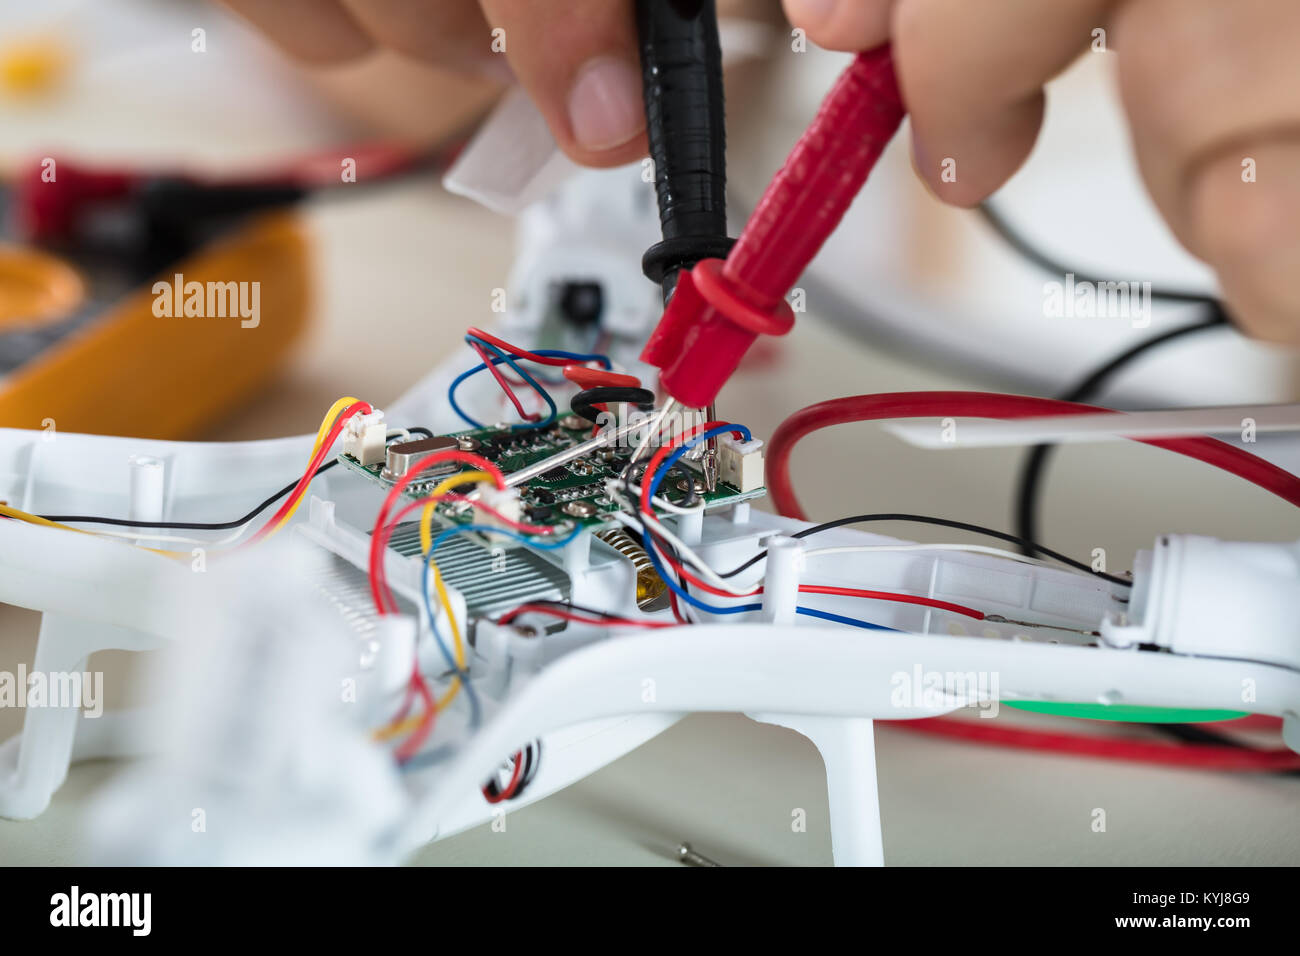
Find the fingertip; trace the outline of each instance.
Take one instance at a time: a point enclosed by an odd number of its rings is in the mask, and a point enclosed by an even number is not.
[[[1292,345],[1300,342],[1300,285],[1295,281],[1300,272],[1300,137],[1281,137],[1221,151],[1216,157],[1199,165],[1189,178],[1185,200],[1190,228],[1183,241],[1216,269],[1232,316],[1247,333],[1264,341]]]
[[[794,27],[803,29],[813,42],[826,49],[849,52],[875,47],[886,41],[890,34],[890,20],[895,0],[782,0],[786,16]]]
[[[998,111],[983,122],[964,128],[941,127],[933,131],[920,126],[916,117],[912,117],[912,161],[914,169],[935,197],[958,208],[974,208],[1002,186],[1019,168],[1032,152],[1042,121],[1045,100],[1041,92],[1015,106]]]
[[[280,0],[272,3],[265,0],[222,0],[223,3],[261,31],[286,53],[302,63],[314,66],[333,66],[353,62],[375,51],[375,44],[342,6],[334,2],[314,3],[310,0]]]
[[[602,55],[589,60],[578,69],[567,94],[566,111],[574,147],[584,154],[612,155],[645,131],[645,115],[640,73],[629,61],[616,55]]]

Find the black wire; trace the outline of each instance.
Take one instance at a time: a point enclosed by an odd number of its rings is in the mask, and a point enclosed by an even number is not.
[[[1144,354],[1171,341],[1199,332],[1227,326],[1227,317],[1216,303],[1215,312],[1209,319],[1162,333],[1146,340],[1115,356],[1091,373],[1061,397],[1064,401],[1083,402],[1091,400],[1115,374]],[[1044,475],[1050,458],[1057,446],[1050,444],[1039,444],[1034,446],[1027,452],[1017,480],[1014,515],[1015,525],[1018,536],[1031,542],[1038,536],[1038,515]],[[1025,554],[1035,554],[1033,544],[1021,547]]]
[[[1004,242],[1024,258],[1046,272],[1062,276],[1074,274],[1076,283],[1100,284],[1107,281],[1066,265],[1054,259],[1033,244],[1007,220],[993,204],[986,202],[979,206],[980,214]],[[1179,303],[1200,304],[1219,308],[1218,300],[1212,294],[1175,289],[1151,288],[1150,297],[1154,300]]]
[[[1161,301],[1204,305],[1211,311],[1205,320],[1156,335],[1112,357],[1059,397],[1064,401],[1085,402],[1092,400],[1116,374],[1149,351],[1190,334],[1229,325],[1228,318],[1220,302],[1212,295],[1181,290],[1151,288],[1150,299]],[[1054,444],[1041,444],[1032,447],[1027,453],[1018,478],[1014,511],[1015,526],[1018,536],[1031,543],[1020,547],[1025,554],[1046,553],[1032,544],[1039,534],[1037,518],[1043,478]],[[1077,282],[1100,283],[1104,280],[1080,272],[1052,258],[1034,245],[1021,233],[989,202],[978,207],[983,217],[1003,241],[1028,261],[1049,273],[1059,275],[1074,274]]]
[[[580,391],[572,397],[570,405],[572,412],[595,425],[599,423],[600,411],[593,406],[597,404],[628,403],[634,404],[642,411],[653,410],[655,397],[653,392],[645,388],[621,386],[601,386]]]
[[[969,523],[944,518],[904,513],[883,513],[858,515],[838,519],[811,527],[790,535],[794,538],[803,538],[842,526],[853,524],[884,521],[908,521],[934,525],[986,535],[1011,543],[1035,547],[1042,554],[1064,564],[1116,584],[1131,586],[1131,582],[1123,578],[1094,570],[1085,564],[1051,549],[1008,533]],[[734,577],[766,557],[768,551],[764,550],[736,568],[719,576],[723,578]]]
[[[178,530],[204,530],[217,531],[234,529],[247,523],[292,491],[300,479],[295,479],[256,506],[244,516],[224,522],[163,522],[139,519],[127,519],[98,516],[76,515],[41,515],[45,520],[68,524],[75,523],[87,523],[126,527],[139,527]],[[314,474],[312,480],[337,465],[339,461],[335,459],[320,466]],[[433,437],[432,432],[423,426],[406,429],[411,434],[422,434],[427,437]]]

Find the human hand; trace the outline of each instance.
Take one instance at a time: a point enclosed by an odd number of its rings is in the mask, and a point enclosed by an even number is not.
[[[1181,243],[1216,270],[1230,313],[1248,332],[1263,339],[1300,344],[1300,4],[1288,0],[962,0],[783,0],[787,15],[816,44],[834,50],[868,49],[890,40],[900,84],[911,118],[914,166],[939,199],[960,206],[974,206],[1002,185],[1026,159],[1035,141],[1044,111],[1043,85],[1092,44],[1094,29],[1102,27],[1118,57],[1119,86],[1140,169],[1155,203]],[[941,180],[944,158],[956,159],[956,182]]]
[[[591,166],[612,166],[634,161],[646,153],[644,108],[631,4],[609,0],[222,0],[296,58],[315,65],[337,65],[355,61],[378,49],[394,51],[433,65],[491,76],[516,76],[548,122],[559,146],[577,162]]]

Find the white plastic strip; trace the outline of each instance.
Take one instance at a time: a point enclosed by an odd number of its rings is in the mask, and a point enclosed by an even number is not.
[[[1107,441],[1128,438],[1155,438],[1205,434],[1230,434],[1300,431],[1300,404],[1277,405],[1249,405],[1121,413],[1051,416],[1009,421],[959,418],[953,419],[923,419],[885,423],[885,429],[913,446],[932,449],[965,448]]]

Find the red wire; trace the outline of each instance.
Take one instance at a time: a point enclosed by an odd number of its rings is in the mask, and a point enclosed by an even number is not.
[[[396,602],[386,584],[386,575],[382,558],[392,533],[389,515],[393,505],[400,497],[407,486],[426,469],[441,462],[454,461],[485,471],[493,476],[499,489],[505,489],[505,478],[498,466],[481,456],[455,450],[432,453],[416,461],[404,475],[396,481],[390,489],[378,513],[371,537],[369,561],[371,592],[378,613],[383,614],[397,611]],[[384,595],[388,596],[388,603],[384,602]]]
[[[505,341],[500,338],[475,327],[467,329],[467,334],[482,340],[517,357],[548,366],[561,367],[572,364],[572,359],[556,357],[542,356],[519,347]]]
[[[651,507],[649,490],[652,478],[659,466],[676,448],[702,432],[731,423],[719,421],[710,421],[693,427],[680,434],[671,441],[660,446],[650,460],[641,478],[640,504],[643,511],[653,515]],[[740,432],[734,432],[737,438],[741,437]]]
[[[947,611],[971,617],[977,620],[984,620],[986,616],[983,612],[966,606],[933,598],[901,593],[817,585],[800,585],[799,592],[806,593],[836,595],[919,605]]]
[[[1089,414],[1114,410],[1083,404],[1049,399],[984,392],[920,391],[854,396],[835,399],[805,408],[786,419],[771,437],[766,466],[766,484],[779,513],[788,517],[805,518],[794,491],[789,471],[789,458],[796,443],[811,432],[837,424],[895,418],[961,416],[1004,419],[1070,414]],[[1171,438],[1138,438],[1134,440],[1199,460],[1253,483],[1300,507],[1300,478],[1260,458],[1221,441],[1203,436]]]
[[[410,759],[417,752],[433,731],[436,720],[436,703],[426,681],[420,673],[417,664],[413,670],[411,680],[424,703],[425,709],[421,722],[406,740],[394,752],[395,759],[400,763]]]
[[[1200,744],[1179,744],[1099,737],[1001,726],[990,720],[977,721],[942,718],[922,718],[913,720],[891,721],[889,725],[921,733],[997,745],[1054,752],[1058,754],[1146,762],[1204,770],[1275,771],[1300,769],[1300,755],[1286,749],[1263,750]]]
[[[513,390],[510,383],[506,380],[486,349],[476,342],[470,341],[469,345],[477,353],[492,376],[497,382],[515,408],[520,417],[526,421],[536,421],[538,416],[525,411],[520,400]]]
[[[585,389],[597,387],[625,387],[638,388],[642,385],[638,377],[617,373],[603,369],[593,369],[585,366],[573,364],[566,364],[563,369],[563,374],[565,378]]]
[[[302,495],[313,480],[317,471],[347,422],[355,414],[369,414],[373,409],[369,403],[363,401],[347,406],[338,417],[308,465],[302,477],[281,506],[256,533],[245,542],[243,546],[248,546],[260,540],[276,527]]]
[[[676,625],[661,621],[639,620],[619,617],[596,618],[553,606],[537,604],[524,604],[508,612],[499,619],[497,623],[504,625],[511,623],[518,617],[527,613],[538,613],[550,615],[567,621],[595,625],[612,625],[654,628],[674,627]]]
[[[493,796],[489,791],[486,785],[481,789],[486,800],[490,803],[500,803],[513,797],[521,779],[524,760],[522,751],[517,751],[514,756],[514,769],[511,777],[505,788]]]
[[[953,612],[981,620],[985,618],[985,613],[970,607],[927,597],[899,593],[830,586],[810,585],[800,585],[799,592],[855,597],[915,604]],[[652,478],[661,463],[674,449],[699,433],[728,423],[715,421],[696,426],[673,441],[660,447],[650,461],[641,480],[641,506],[643,511],[650,513],[649,490]],[[661,550],[661,556],[679,576],[702,590],[718,596],[731,597],[741,596],[712,586],[698,578],[670,555]],[[763,589],[759,587],[743,596],[750,596],[761,593]]]
[[[670,589],[669,596],[670,608],[677,623],[681,625],[687,625],[690,623],[683,614],[679,606],[675,592]]]
[[[985,613],[970,607],[930,597],[902,593],[823,585],[803,584],[798,589],[801,593],[824,594],[919,605],[948,611],[981,620],[985,620]],[[753,596],[764,592],[762,585],[741,595],[717,588],[702,580],[670,555],[661,550],[660,555],[678,575],[699,589],[716,596],[729,597]]]

